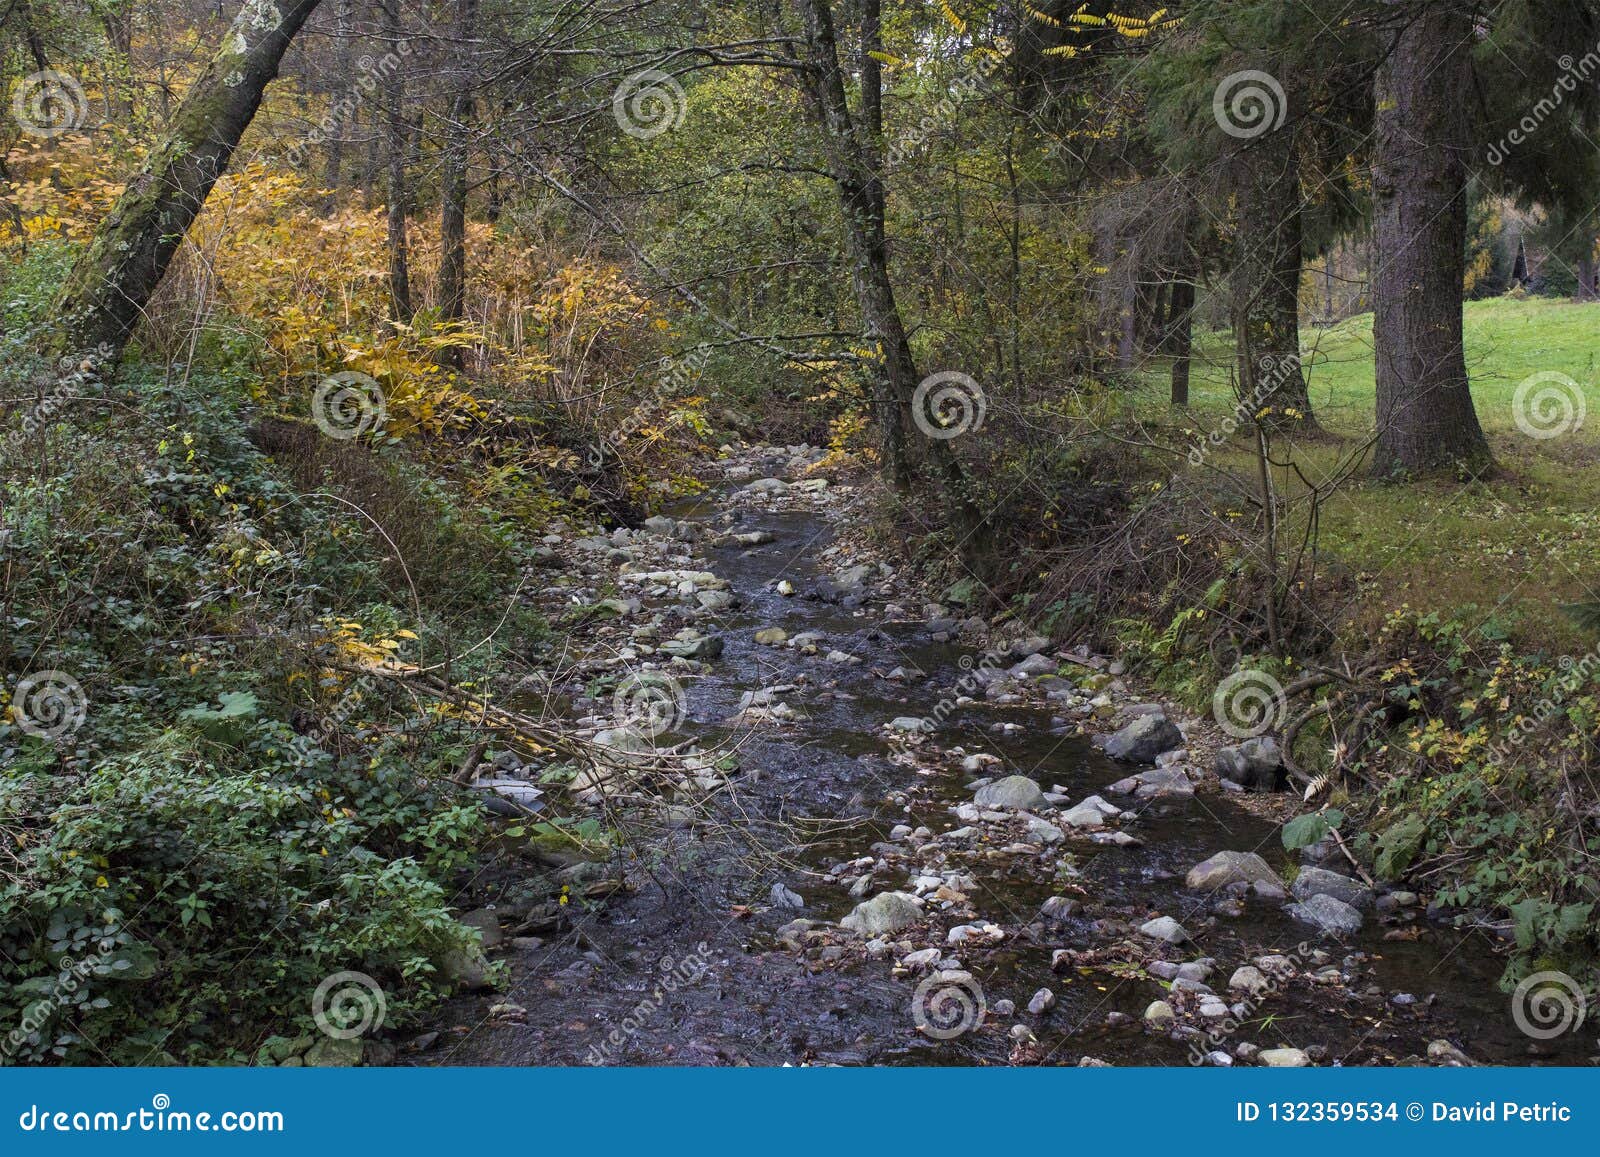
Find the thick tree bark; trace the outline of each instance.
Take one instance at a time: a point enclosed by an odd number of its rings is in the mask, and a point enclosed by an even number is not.
[[[409,323],[414,313],[409,282],[409,263],[407,233],[408,194],[406,168],[410,127],[405,117],[404,103],[405,93],[403,69],[393,69],[387,72],[383,86],[385,145],[387,156],[387,245],[389,261],[390,310],[392,320]],[[384,42],[391,47],[398,44],[402,38],[398,0],[382,0]]]
[[[169,131],[119,198],[65,284],[57,307],[69,351],[109,346],[111,361],[120,355],[133,329],[214,184],[224,172],[290,42],[321,0],[286,0],[277,6],[267,0],[247,0],[223,40],[223,47],[192,86],[174,115]]]
[[[1276,431],[1310,433],[1317,429],[1300,363],[1299,293],[1302,265],[1302,222],[1299,172],[1292,126],[1271,131],[1243,150],[1237,161],[1235,259],[1230,296],[1240,398],[1264,427]]]
[[[1373,184],[1378,258],[1374,284],[1377,422],[1374,470],[1381,476],[1446,472],[1479,473],[1493,466],[1491,454],[1473,406],[1464,359],[1462,307],[1468,213],[1466,190],[1470,142],[1466,95],[1473,91],[1471,62],[1472,26],[1459,4],[1445,0],[1394,6],[1405,22],[1375,79],[1376,137]]]

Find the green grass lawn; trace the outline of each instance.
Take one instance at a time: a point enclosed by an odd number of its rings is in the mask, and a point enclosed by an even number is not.
[[[1342,627],[1356,640],[1386,611],[1399,606],[1466,614],[1510,632],[1520,645],[1574,651],[1594,646],[1556,608],[1560,602],[1600,601],[1600,334],[1600,306],[1542,299],[1469,302],[1465,313],[1467,358],[1477,410],[1501,469],[1495,477],[1480,483],[1440,481],[1396,485],[1358,479],[1340,490],[1322,509],[1323,545],[1356,573],[1364,596],[1343,618]],[[1370,313],[1329,328],[1302,331],[1310,394],[1318,421],[1341,440],[1295,448],[1297,458],[1312,478],[1324,477],[1373,428],[1374,368]],[[1535,438],[1518,428],[1512,404],[1518,384],[1541,371],[1563,374],[1575,381],[1587,402],[1588,422],[1557,437]],[[1211,333],[1198,337],[1187,427],[1211,430],[1232,410],[1230,334]],[[1139,405],[1144,415],[1170,428],[1175,415],[1165,407],[1166,365],[1154,366]],[[1243,441],[1238,439],[1218,463],[1253,469]],[[1297,488],[1286,470],[1279,475],[1285,493]]]

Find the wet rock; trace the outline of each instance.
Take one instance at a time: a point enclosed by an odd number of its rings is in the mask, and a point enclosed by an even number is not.
[[[867,936],[872,936],[898,931],[923,919],[923,911],[912,896],[901,892],[886,892],[858,905],[840,921],[840,926]]]
[[[1139,717],[1108,739],[1105,746],[1105,753],[1111,758],[1127,762],[1142,763],[1153,763],[1160,754],[1184,745],[1184,739],[1179,729],[1163,715],[1151,714]]]
[[[1331,895],[1319,893],[1300,903],[1288,905],[1284,910],[1297,920],[1317,928],[1326,934],[1339,935],[1353,934],[1361,928],[1363,921],[1361,914],[1357,909]]]
[[[901,716],[892,720],[889,725],[890,729],[899,732],[921,734],[931,733],[933,726],[928,720],[919,717]]]
[[[304,1055],[304,1064],[314,1067],[353,1067],[361,1064],[365,1047],[360,1038],[342,1039],[324,1037],[316,1041]]]
[[[755,632],[754,640],[757,644],[767,646],[782,646],[788,638],[788,634],[782,627],[767,627]]]
[[[1154,1028],[1161,1029],[1169,1028],[1176,1022],[1176,1015],[1172,1005],[1163,1000],[1152,1001],[1142,1016],[1146,1024]]]
[[[465,914],[458,919],[461,924],[480,931],[482,948],[487,951],[500,947],[505,939],[500,924],[498,913],[492,909],[480,909]]]
[[[1373,906],[1373,893],[1366,885],[1354,879],[1322,868],[1309,866],[1301,868],[1290,890],[1297,900],[1307,900],[1317,895],[1331,896],[1354,908],[1364,911],[1371,910]]]
[[[1257,1059],[1260,1064],[1267,1067],[1308,1067],[1312,1061],[1305,1051],[1297,1048],[1277,1048],[1262,1050],[1257,1054]]]
[[[775,907],[800,909],[806,905],[802,896],[780,881],[773,884],[770,891],[771,902]]]
[[[1221,851],[1190,869],[1185,880],[1186,887],[1193,890],[1216,890],[1235,883],[1254,883],[1260,880],[1280,885],[1279,877],[1261,856],[1250,852]]]
[[[1048,988],[1040,988],[1029,1001],[1028,1010],[1031,1015],[1040,1016],[1047,1012],[1056,1006],[1057,999],[1054,993]]]
[[[1118,794],[1131,795],[1139,799],[1152,799],[1172,796],[1185,797],[1194,795],[1193,785],[1186,772],[1179,766],[1166,766],[1139,773],[1112,784],[1107,790]]]
[[[1254,966],[1247,965],[1237,968],[1229,980],[1228,985],[1230,990],[1240,990],[1257,996],[1271,987],[1271,983],[1261,971]]]
[[[790,484],[781,479],[769,477],[750,482],[741,488],[740,493],[754,495],[767,495],[783,493],[790,489]]]
[[[1176,920],[1169,916],[1162,916],[1144,923],[1139,929],[1140,933],[1148,937],[1173,944],[1178,944],[1188,941],[1190,937],[1187,931]]]
[[[975,803],[981,807],[1000,807],[1018,809],[1032,809],[1047,806],[1048,802],[1044,797],[1044,793],[1037,782],[1025,776],[1015,775],[997,780],[982,787],[975,793]]]
[[[1056,675],[1059,664],[1043,655],[1033,654],[1024,659],[1009,669],[1008,676],[1017,679],[1024,679],[1044,675]]]
[[[1114,819],[1122,815],[1121,810],[1110,804],[1098,795],[1092,795],[1061,816],[1061,823],[1076,828],[1094,828],[1103,826],[1108,820]]]
[[[1276,739],[1269,737],[1255,737],[1235,746],[1223,746],[1216,751],[1214,768],[1221,779],[1240,785],[1247,790],[1276,791],[1283,783],[1282,758]]]
[[[899,961],[901,966],[915,972],[919,972],[930,969],[942,959],[942,950],[936,946],[908,954]]]
[[[1060,923],[1078,914],[1082,909],[1082,903],[1075,899],[1059,896],[1052,896],[1045,901],[1040,910],[1041,917],[1049,921]]]
[[[991,1008],[995,1015],[1001,1017],[1008,1017],[1014,1015],[1015,1011],[1015,1004],[1012,1000],[1003,998],[995,1002]]]
[[[690,629],[678,637],[661,644],[660,651],[680,658],[710,661],[720,657],[725,647],[723,637],[699,635]]]
[[[1030,636],[1010,643],[1009,653],[1020,658],[1032,656],[1047,649],[1050,644],[1048,639],[1042,636]]]
[[[1439,1039],[1429,1043],[1427,1050],[1428,1059],[1438,1065],[1452,1067],[1477,1067],[1477,1063],[1461,1050],[1447,1040]]]

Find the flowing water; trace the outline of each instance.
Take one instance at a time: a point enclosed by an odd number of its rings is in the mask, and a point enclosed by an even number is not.
[[[1416,920],[1416,939],[1385,939],[1392,928],[1370,916],[1362,932],[1343,941],[1321,939],[1271,904],[1250,900],[1241,915],[1211,917],[1207,900],[1183,889],[1187,868],[1220,850],[1257,851],[1281,870],[1292,868],[1274,825],[1222,793],[1136,806],[1138,847],[1072,842],[1082,914],[1062,924],[1040,924],[1037,911],[1062,883],[1030,857],[992,856],[971,864],[976,912],[1009,932],[1001,945],[961,955],[991,1007],[986,1020],[951,1039],[929,1039],[912,1021],[916,976],[893,976],[893,956],[869,961],[852,945],[816,961],[778,944],[775,932],[795,916],[834,922],[859,902],[824,873],[837,862],[867,855],[898,823],[944,831],[959,825],[948,807],[973,798],[957,759],[899,757],[882,725],[897,716],[926,716],[960,676],[971,649],[930,641],[924,624],[886,622],[878,605],[856,610],[774,592],[780,577],[807,590],[831,535],[826,514],[739,510],[735,529],[771,531],[772,545],[704,548],[703,565],[729,581],[742,602],[718,623],[727,647],[708,676],[689,682],[684,736],[735,744],[744,770],[704,822],[667,835],[630,865],[630,887],[594,913],[579,912],[540,945],[513,948],[509,992],[450,1005],[451,1026],[422,1061],[449,1064],[913,1064],[1076,1063],[1086,1055],[1114,1064],[1190,1064],[1190,1044],[1142,1026],[1146,1005],[1166,996],[1162,984],[1110,949],[1136,942],[1127,929],[1157,914],[1174,915],[1198,942],[1168,959],[1214,958],[1209,984],[1224,996],[1233,969],[1264,953],[1320,947],[1327,959],[1305,957],[1302,973],[1338,969],[1338,983],[1313,983],[1305,974],[1265,999],[1217,1046],[1312,1047],[1319,1063],[1386,1064],[1426,1054],[1428,1042],[1447,1038],[1480,1063],[1582,1063],[1595,1043],[1579,1033],[1540,1043],[1517,1031],[1508,997],[1495,986],[1504,963],[1490,934]],[[1048,709],[978,705],[962,708],[929,739],[933,746],[996,754],[1005,763],[992,774],[1025,774],[1078,800],[1129,774],[1078,736],[1056,733]],[[745,691],[799,683],[784,699],[810,716],[794,723],[730,726]],[[823,632],[822,655],[834,647],[864,660],[853,667],[754,642],[757,629]],[[1050,970],[1058,948],[1110,951],[1105,966]],[[679,519],[728,521],[712,497],[673,512]],[[804,910],[774,907],[767,894],[777,880],[804,896]],[[1059,1002],[1043,1017],[1025,1012],[1031,994],[1048,986]],[[880,674],[898,665],[920,668],[929,678],[895,684]],[[869,894],[906,887],[906,879],[879,874]],[[1018,1051],[1009,1029],[1025,1023],[1037,1041]],[[1004,997],[1016,1002],[1017,1014],[997,1017],[991,1008]],[[523,1013],[488,1013],[497,1001],[520,1005]]]

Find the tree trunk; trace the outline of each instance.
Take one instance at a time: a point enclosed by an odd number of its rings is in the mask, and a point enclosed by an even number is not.
[[[410,127],[404,115],[404,73],[402,69],[392,69],[386,73],[383,87],[385,142],[387,154],[387,246],[389,259],[390,311],[393,321],[409,323],[414,313],[409,282],[409,267],[407,233],[407,195],[406,164]],[[383,0],[383,40],[392,49],[402,38],[398,0]]]
[[[1196,292],[1191,276],[1186,270],[1171,286],[1168,342],[1172,356],[1170,405],[1187,407],[1189,399],[1192,341],[1192,321]]]
[[[1595,260],[1592,255],[1579,258],[1577,264],[1577,288],[1574,300],[1581,302],[1592,302],[1600,298],[1597,293]]]
[[[185,96],[166,135],[125,188],[65,284],[57,308],[69,351],[109,346],[109,361],[117,358],[214,184],[225,171],[242,135],[253,118],[291,40],[321,0],[286,0],[278,7],[265,0],[248,0],[223,39],[223,46]]]
[[[347,83],[350,76],[354,42],[353,31],[353,0],[340,0],[336,9],[335,89],[330,100],[330,114],[335,126],[326,143],[325,168],[323,182],[327,192],[323,202],[323,211],[331,213],[337,202],[337,191],[342,181],[345,139],[349,123],[344,105],[346,93],[341,87]]]
[[[828,0],[798,0],[804,21],[807,52],[804,87],[808,105],[824,143],[829,167],[841,204],[853,285],[867,333],[882,351],[881,373],[875,377],[875,407],[883,434],[886,467],[895,486],[904,493],[910,491],[914,476],[907,440],[907,422],[920,380],[889,276],[884,229],[884,189],[870,141],[863,141],[850,114]],[[927,437],[927,454],[941,485],[962,553],[971,565],[991,566],[986,520],[969,498],[967,479],[945,437]],[[863,106],[875,108],[880,94],[867,94]],[[962,396],[975,409],[985,404],[985,399]]]
[[[1377,439],[1373,466],[1379,476],[1449,472],[1479,473],[1493,466],[1491,454],[1472,402],[1464,358],[1462,313],[1468,210],[1466,187],[1470,143],[1464,95],[1472,92],[1472,24],[1456,3],[1431,0],[1394,7],[1408,20],[1376,75],[1375,94],[1377,113],[1373,187],[1378,258],[1374,284]]]
[[[1241,401],[1266,429],[1313,434],[1317,429],[1300,363],[1299,293],[1302,265],[1302,223],[1299,173],[1292,127],[1283,127],[1253,142],[1238,159],[1235,259],[1230,296],[1237,361],[1237,383]]]
[[[455,93],[446,130],[447,142],[441,193],[441,248],[439,278],[439,309],[441,320],[446,323],[460,321],[464,311],[466,271],[465,233],[471,122],[474,109],[469,58],[471,40],[476,33],[476,0],[459,0],[456,34],[459,46],[456,64]],[[462,363],[460,347],[446,346],[445,357],[448,363],[459,369]]]

